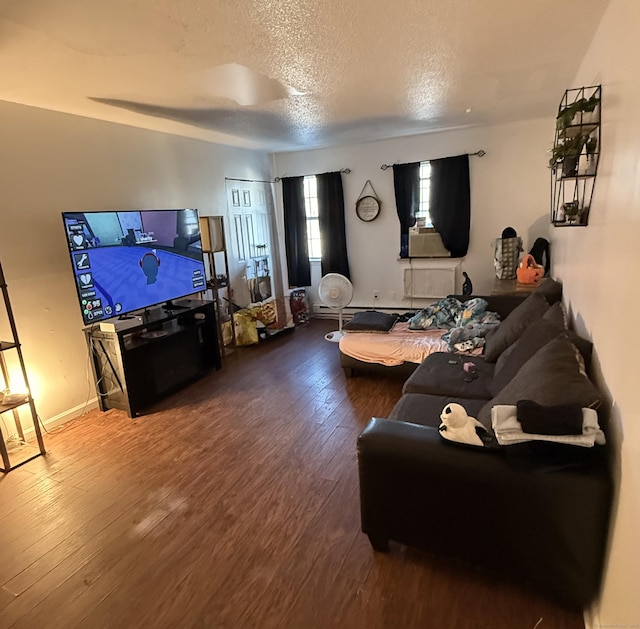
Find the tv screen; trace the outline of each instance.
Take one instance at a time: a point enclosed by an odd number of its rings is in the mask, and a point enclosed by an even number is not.
[[[85,324],[128,313],[204,290],[206,283],[197,209],[174,209],[168,210],[106,211],[94,212],[63,212],[63,218],[77,292]]]

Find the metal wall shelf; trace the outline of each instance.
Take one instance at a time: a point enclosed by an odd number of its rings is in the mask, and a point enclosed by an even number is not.
[[[550,163],[551,171],[551,221],[555,226],[562,227],[587,226],[588,222],[601,149],[601,86],[591,86],[566,90],[558,109],[554,146]]]

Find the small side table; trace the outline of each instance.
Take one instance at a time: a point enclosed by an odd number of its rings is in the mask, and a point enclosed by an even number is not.
[[[516,279],[506,280],[495,279],[492,290],[492,295],[527,295],[534,291],[541,283],[547,280],[543,278],[540,284],[520,284]]]

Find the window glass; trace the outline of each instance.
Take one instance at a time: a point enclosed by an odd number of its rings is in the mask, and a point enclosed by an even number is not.
[[[315,176],[306,176],[304,180],[305,208],[307,224],[307,234],[309,259],[321,259],[321,241],[318,214],[317,183]]]
[[[420,163],[420,197],[419,210],[415,218],[425,218],[425,227],[432,227],[433,225],[430,214],[430,210],[429,206],[430,198],[431,166],[429,161],[425,161]]]

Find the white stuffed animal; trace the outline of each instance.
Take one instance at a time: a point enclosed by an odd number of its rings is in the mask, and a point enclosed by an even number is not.
[[[484,446],[483,442],[476,432],[476,428],[479,427],[484,431],[487,429],[476,419],[468,416],[466,410],[462,405],[456,403],[452,403],[445,406],[440,416],[442,423],[439,428],[440,433],[443,438],[452,441],[477,446]]]

